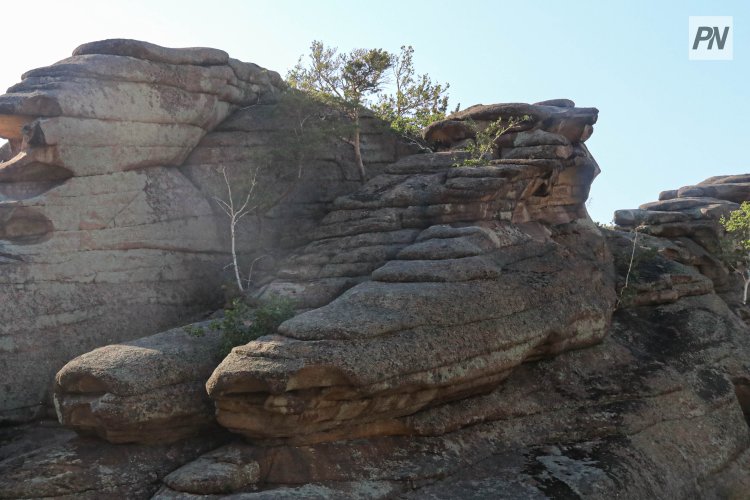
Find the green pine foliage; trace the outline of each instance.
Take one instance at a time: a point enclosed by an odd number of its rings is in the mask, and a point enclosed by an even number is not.
[[[447,92],[451,85],[434,83],[427,74],[417,75],[414,68],[413,58],[414,50],[412,46],[402,46],[400,54],[392,56],[391,68],[392,72],[394,92],[389,94],[383,93],[379,94],[377,103],[373,107],[376,115],[390,124],[392,129],[403,135],[415,138],[419,137],[422,129],[431,123],[445,118],[449,99]]]
[[[313,41],[308,55],[300,58],[294,68],[287,74],[287,81],[291,87],[305,92],[339,110],[353,121],[353,131],[346,139],[354,148],[356,162],[363,180],[367,178],[361,155],[360,132],[360,119],[364,108],[371,107],[376,116],[388,123],[393,130],[412,139],[418,139],[422,128],[434,121],[444,118],[448,105],[448,84],[434,84],[427,74],[417,75],[413,65],[414,49],[410,46],[402,46],[400,54],[395,55],[381,49],[356,49],[348,53],[339,53],[336,47],[326,47],[321,41]],[[395,92],[389,93],[384,87],[393,87]]]
[[[721,217],[720,222],[726,232],[726,237],[721,242],[721,257],[723,261],[732,271],[741,276],[744,282],[743,300],[743,304],[747,304],[748,290],[750,286],[750,202],[744,200],[739,209],[731,212],[728,217]]]

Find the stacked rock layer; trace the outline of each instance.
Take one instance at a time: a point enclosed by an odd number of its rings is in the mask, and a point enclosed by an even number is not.
[[[18,402],[43,385],[31,373],[113,340],[141,339],[102,347],[75,358],[57,373],[55,392],[59,419],[84,437],[47,424],[0,428],[0,498],[188,498],[232,494],[239,498],[603,498],[744,498],[750,485],[750,334],[724,300],[737,290],[715,254],[721,235],[716,219],[744,201],[747,176],[722,177],[662,195],[660,202],[616,214],[619,229],[602,231],[589,221],[584,204],[598,167],[584,145],[596,120],[596,109],[575,107],[570,100],[474,106],[428,128],[425,138],[443,152],[402,157],[409,149],[373,128],[365,134],[372,180],[360,187],[349,150],[338,143],[300,149],[289,141],[302,108],[268,101],[278,95],[276,77],[253,66],[243,66],[210,49],[169,49],[123,40],[87,44],[57,70],[27,78],[30,90],[0,98],[0,134],[12,139],[0,152],[2,272],[17,278],[1,291],[0,311],[13,325],[1,347],[16,355],[18,339],[48,327],[60,340],[39,350],[51,363],[17,370],[4,397],[18,418]],[[254,296],[281,295],[295,299],[302,312],[272,334],[238,347],[218,365],[218,331],[178,328],[147,336],[165,326],[154,318],[176,303],[184,314],[190,279],[209,296],[226,256],[208,229],[218,223],[210,198],[223,195],[223,177],[224,172],[232,185],[263,184],[268,207],[241,242],[247,257],[271,261],[255,281]],[[211,95],[238,109],[220,123],[196,111],[211,98],[193,98],[166,129],[106,129],[127,148],[152,133],[158,165],[138,165],[137,146],[119,159],[75,113],[82,94],[66,101],[68,64],[77,71],[71,81],[86,81],[81,64],[107,60],[178,66],[182,91],[200,94],[198,72],[227,66],[239,81],[253,71],[268,78],[267,94],[233,81]],[[121,199],[111,181],[146,174],[109,225],[58,230],[81,214],[66,210],[65,200]],[[464,168],[461,148],[492,124],[516,124],[498,138],[486,166]],[[200,122],[213,128],[187,151],[168,149]],[[142,123],[144,111],[129,110],[113,122]],[[50,298],[43,282],[69,285]],[[117,294],[107,287],[116,271],[122,278]],[[107,83],[119,69],[111,68],[99,89],[115,92]],[[157,228],[143,215],[166,214]],[[150,262],[141,257],[144,248],[161,252]],[[200,257],[197,276],[184,256]],[[125,75],[155,75],[129,66]],[[103,266],[83,273],[81,261]],[[41,311],[43,321],[28,319],[28,311]],[[107,205],[98,200],[89,221]],[[170,261],[177,241],[182,257]],[[30,292],[46,301],[33,306]]]
[[[706,276],[712,280],[715,287],[732,306],[740,307],[739,301],[742,296],[736,292],[737,280],[720,260],[721,246],[724,230],[718,222],[721,217],[727,217],[731,211],[737,210],[742,202],[750,200],[750,174],[711,177],[695,185],[661,192],[658,201],[645,203],[637,209],[617,210],[614,216],[614,222],[620,228],[662,238],[671,242],[671,248],[665,252],[680,263],[696,266]]]
[[[584,204],[591,180],[599,169],[583,145],[573,141],[563,155],[552,149],[536,158],[498,159],[483,167],[455,167],[466,155],[452,152],[407,157],[391,166],[354,194],[336,199],[331,210],[314,232],[314,240],[286,260],[276,280],[259,292],[263,296],[279,294],[295,298],[301,306],[316,308],[282,324],[278,336],[267,337],[235,349],[214,372],[207,387],[216,404],[219,424],[254,439],[285,439],[295,443],[387,434],[411,434],[418,432],[400,417],[495,388],[519,363],[598,343],[607,332],[614,297],[604,240],[586,217]],[[576,121],[582,114],[593,124],[597,111],[568,108],[556,112],[555,131],[565,127],[567,113]],[[551,107],[525,105],[530,115],[541,115]],[[529,138],[523,147],[542,147]],[[549,137],[535,133],[544,144]]]
[[[298,177],[298,166],[281,162],[268,169],[269,157],[257,152],[274,148],[296,120],[282,100],[285,85],[276,73],[234,59],[217,49],[170,49],[131,40],[110,40],[82,45],[71,57],[45,68],[30,71],[0,99],[0,136],[10,140],[0,151],[0,373],[6,375],[0,395],[0,421],[23,421],[44,413],[55,372],[73,357],[100,346],[146,336],[197,318],[223,304],[221,288],[230,277],[224,268],[231,261],[228,219],[214,199],[228,200],[222,172],[226,172],[237,199],[246,194],[242,188],[257,178],[258,208],[238,229],[237,247],[245,269],[258,255],[277,255],[279,246],[321,218],[325,201],[355,190],[353,154],[337,144],[325,143],[305,158],[314,166],[327,159],[336,166],[319,179],[313,174],[323,169],[311,168]],[[366,135],[365,163],[394,162],[402,152],[393,136],[375,129]],[[275,130],[274,134],[264,134],[258,129]]]

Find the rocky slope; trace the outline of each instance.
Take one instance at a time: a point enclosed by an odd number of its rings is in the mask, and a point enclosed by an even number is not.
[[[137,340],[99,347],[68,362],[56,375],[55,398],[59,420],[82,435],[49,424],[10,427],[0,432],[0,498],[121,496],[131,498],[549,498],[743,498],[750,489],[750,331],[730,307],[737,286],[715,255],[720,232],[715,219],[746,198],[742,178],[721,178],[663,195],[663,201],[616,213],[617,229],[601,229],[591,222],[584,207],[589,188],[600,169],[583,142],[591,136],[598,112],[561,99],[534,104],[475,105],[427,128],[426,137],[441,153],[408,155],[408,148],[370,128],[371,179],[361,186],[345,156],[331,143],[282,163],[277,150],[297,151],[285,141],[299,108],[270,103],[236,111],[202,139],[177,170],[205,200],[221,191],[221,181],[205,173],[223,166],[235,183],[247,182],[248,175],[297,180],[269,189],[275,204],[263,219],[274,227],[252,226],[251,239],[274,251],[250,293],[255,298],[279,295],[295,299],[299,313],[271,334],[234,349],[223,361],[217,352],[218,334],[210,328],[198,337],[179,327],[152,336],[154,323]],[[528,117],[498,139],[486,166],[456,167],[466,157],[461,148],[489,123],[520,116]],[[171,51],[142,44],[107,42],[93,45],[104,53],[121,50],[145,59],[156,55],[184,64],[196,51]],[[257,168],[259,162],[291,165],[290,171]],[[258,255],[258,247],[245,242],[248,256]]]

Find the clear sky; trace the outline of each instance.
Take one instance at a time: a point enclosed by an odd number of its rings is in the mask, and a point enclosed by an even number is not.
[[[603,170],[592,189],[589,210],[595,220],[609,222],[615,209],[631,208],[656,199],[659,191],[697,182],[712,175],[750,172],[747,122],[750,117],[750,1],[581,1],[569,0],[503,1],[381,0],[377,2],[337,1],[223,1],[37,0],[33,2],[1,2],[3,50],[0,62],[0,87],[5,88],[17,82],[24,71],[66,58],[81,43],[106,38],[135,38],[173,47],[206,46],[223,49],[235,58],[256,63],[284,74],[315,38],[346,51],[356,47],[381,48],[396,52],[402,44],[415,46],[415,68],[451,85],[452,106],[502,102],[529,102],[562,97],[573,99],[579,105],[600,108],[599,120],[588,146]],[[699,15],[734,16],[734,61],[688,61],[688,17]]]

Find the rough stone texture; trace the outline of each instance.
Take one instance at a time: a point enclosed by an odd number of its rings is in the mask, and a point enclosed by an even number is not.
[[[494,388],[520,363],[597,343],[605,335],[614,301],[613,284],[603,238],[587,217],[583,204],[598,167],[582,143],[570,143],[569,154],[558,157],[533,158],[528,146],[518,146],[514,161],[500,159],[487,166],[454,168],[456,153],[411,156],[396,163],[353,194],[335,199],[332,210],[312,233],[315,239],[281,264],[276,279],[258,292],[262,296],[278,294],[294,297],[301,307],[316,308],[284,323],[277,334],[234,349],[209,379],[207,389],[216,403],[218,423],[249,438],[301,443],[390,434],[420,434],[403,417]]]
[[[395,258],[373,272],[371,281],[360,283],[324,307],[297,316],[280,327],[281,336],[267,337],[235,349],[214,372],[206,387],[216,403],[218,421],[227,428],[253,438],[287,438],[294,443],[383,434],[414,434],[419,432],[398,417],[493,388],[522,362],[597,343],[606,332],[614,294],[602,258],[606,253],[595,229],[573,224],[555,232],[551,237],[539,242],[511,226],[430,226],[417,237],[417,242],[401,250]],[[584,248],[569,248],[573,239],[585,244]],[[580,281],[580,275],[590,276],[590,281]]]
[[[117,498],[148,499],[159,489],[161,479],[175,469],[226,442],[226,436],[222,434],[192,438],[178,443],[146,446],[132,445],[112,445],[96,439],[76,437],[74,433],[44,421],[40,423],[10,428],[14,431],[9,437],[6,429],[0,429],[0,499],[34,498],[85,499]],[[22,448],[30,442],[34,443],[33,447]]]
[[[57,373],[54,398],[59,422],[83,434],[95,434],[113,443],[140,443],[173,442],[183,437],[195,435],[214,424],[214,409],[205,390],[205,382],[221,359],[221,333],[210,328],[210,322],[203,322],[191,326],[202,331],[201,336],[178,328],[127,343],[102,347],[75,358]]]
[[[748,317],[748,313],[740,302],[741,294],[737,288],[739,277],[729,273],[724,265],[715,257],[720,251],[720,240],[725,233],[718,220],[739,208],[739,204],[750,199],[750,174],[738,175],[712,177],[694,186],[685,186],[675,190],[663,191],[659,196],[659,201],[645,203],[635,210],[617,210],[613,219],[619,228],[633,231],[635,228],[639,233],[666,238],[683,248],[681,262],[696,266],[701,272],[712,280],[715,288],[729,305],[744,317]]]
[[[607,337],[598,345],[560,354],[554,358],[520,365],[493,392],[422,410],[401,420],[410,435],[282,447],[234,443],[218,449],[168,475],[157,498],[234,493],[234,498],[269,498],[273,495],[372,498],[699,498],[744,498],[750,486],[750,337],[746,326],[711,289],[711,281],[693,268],[672,259],[685,260],[689,250],[670,240],[639,234],[635,264],[630,265],[634,233],[606,231],[617,273],[619,304]]]
[[[239,492],[237,498],[263,498],[304,488],[327,491],[345,498],[355,483],[362,498],[539,498],[743,498],[750,483],[746,467],[750,448],[748,424],[736,396],[737,374],[749,371],[750,340],[746,328],[716,295],[709,293],[656,306],[624,308],[615,313],[610,334],[597,346],[560,354],[554,358],[521,365],[494,391],[420,412],[404,420],[422,436],[400,436],[298,446],[271,447],[234,443],[208,454],[167,476],[158,498],[173,498],[177,495]]]
[[[485,128],[490,123],[501,119],[505,124],[511,119],[519,119],[526,116],[527,120],[509,130],[497,139],[496,144],[500,157],[526,158],[543,157],[556,157],[568,154],[565,149],[544,147],[554,145],[565,146],[571,143],[583,143],[591,136],[598,114],[597,108],[577,108],[572,101],[565,99],[556,99],[531,105],[519,103],[484,105],[475,105],[455,113],[442,120],[429,125],[424,132],[425,139],[440,149],[452,149],[463,141],[474,137],[477,131]],[[512,150],[519,147],[534,147],[534,150]]]
[[[174,116],[147,113],[109,120],[103,99],[92,117],[67,82],[95,80],[117,106],[119,91],[156,103],[162,79],[186,94],[211,94],[230,108],[248,94],[216,74],[228,68],[237,80],[270,89],[281,85],[271,74],[212,49],[168,49],[134,41],[103,41],[81,47],[71,59],[27,77],[20,90],[0,99],[0,128],[12,141],[1,152],[0,236],[9,242],[0,255],[15,288],[0,289],[0,310],[20,334],[2,337],[2,348],[22,338],[48,362],[15,367],[7,395],[44,386],[47,369],[94,347],[145,335],[174,323],[190,297],[195,311],[217,297],[219,264],[225,257],[211,196],[222,195],[221,167],[241,192],[254,177],[264,189],[264,213],[243,229],[242,258],[262,262],[253,277],[254,296],[294,296],[305,310],[270,335],[235,349],[212,374],[205,387],[217,406],[218,422],[236,433],[216,432],[185,438],[210,424],[202,384],[211,369],[214,337],[188,338],[180,329],[98,349],[71,361],[57,376],[57,397],[62,420],[75,429],[117,441],[158,444],[112,444],[77,436],[46,423],[0,430],[0,497],[19,498],[281,498],[743,498],[750,488],[750,336],[747,325],[726,305],[735,285],[713,253],[719,240],[716,219],[742,202],[749,176],[726,176],[660,195],[661,201],[617,214],[619,230],[602,232],[586,217],[585,200],[598,167],[583,142],[591,135],[597,112],[565,100],[471,107],[428,129],[427,137],[447,152],[404,157],[408,149],[379,132],[373,119],[365,122],[366,155],[373,179],[359,187],[348,148],[328,142],[299,160],[289,139],[300,108],[262,100],[223,119],[197,113],[207,101],[180,94]],[[487,167],[453,168],[465,155],[457,149],[490,121],[524,115],[532,118],[498,140]],[[39,280],[66,286],[36,305]],[[141,137],[153,137],[158,165],[151,165],[147,149],[137,149]],[[172,146],[205,126],[196,147]],[[103,213],[122,193],[127,209]],[[180,304],[171,320],[164,319],[164,304]],[[100,126],[105,121],[136,123],[128,135],[117,123]],[[139,83],[148,88],[123,90],[117,82]],[[29,333],[44,330],[45,350]],[[186,255],[197,260],[194,270],[185,266]],[[141,256],[146,249],[157,251],[150,261]]]
[[[44,414],[55,372],[72,358],[96,347],[149,335],[199,318],[223,303],[222,286],[228,282],[228,220],[212,197],[228,198],[220,168],[224,167],[239,199],[252,178],[256,178],[259,206],[255,217],[246,217],[238,230],[242,269],[249,273],[251,262],[257,279],[284,253],[278,249],[306,239],[305,232],[324,216],[326,203],[358,188],[352,148],[336,140],[322,145],[299,164],[269,156],[267,151],[284,150],[297,118],[283,99],[285,86],[277,73],[232,59],[219,49],[170,49],[132,40],[108,40],[84,45],[70,57],[51,66],[30,71],[0,99],[0,136],[11,140],[0,155],[0,374],[0,422],[21,421]],[[362,142],[365,164],[375,170],[398,159],[409,149],[368,118]]]

